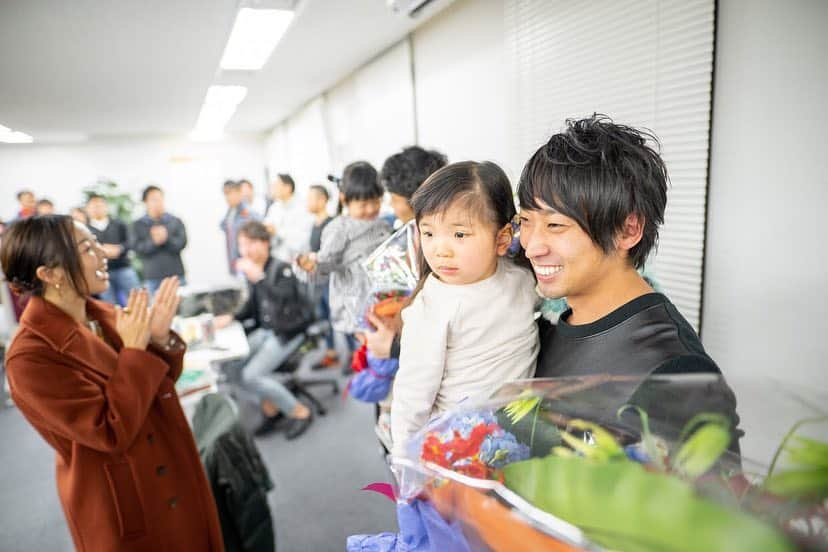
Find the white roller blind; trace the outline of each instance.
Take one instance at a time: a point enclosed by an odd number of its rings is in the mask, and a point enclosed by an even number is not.
[[[357,160],[367,160],[380,170],[385,159],[402,148],[415,142],[413,85],[411,73],[411,53],[408,39],[402,41],[356,71],[325,94],[325,118],[334,168],[339,173],[347,163]]]
[[[697,330],[700,318],[704,238],[714,32],[714,0],[612,0],[590,1],[534,0],[506,0],[506,37],[511,81],[516,98],[514,163],[523,163],[554,132],[560,131],[566,118],[587,116],[595,112],[605,113],[620,123],[652,129],[662,142],[662,151],[671,179],[665,223],[661,229],[659,250],[648,262],[666,293]]]

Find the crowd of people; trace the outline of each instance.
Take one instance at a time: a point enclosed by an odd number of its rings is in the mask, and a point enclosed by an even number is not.
[[[374,359],[398,359],[399,367],[386,403],[392,456],[404,455],[406,442],[435,415],[456,407],[461,401],[488,396],[506,381],[537,376],[585,375],[605,371],[624,374],[720,373],[694,331],[665,295],[655,292],[638,272],[656,244],[667,201],[667,171],[648,134],[599,116],[570,122],[530,156],[517,183],[517,205],[506,173],[493,162],[449,162],[443,154],[412,145],[388,158],[379,171],[364,160],[345,166],[337,192],[341,212],[332,218],[328,211],[329,191],[324,186],[312,185],[303,204],[290,175],[280,173],[271,184],[270,203],[259,204],[248,181],[226,181],[222,186],[228,209],[222,221],[229,272],[243,276],[248,286],[247,300],[234,314],[216,318],[217,327],[239,320],[247,328],[250,354],[243,362],[242,382],[259,400],[264,419],[260,433],[274,429],[279,414],[289,418],[288,438],[299,437],[312,422],[312,411],[271,377],[310,321],[327,317],[352,351],[364,344]],[[0,260],[13,289],[36,296],[21,321],[21,334],[12,345],[7,362],[12,395],[24,414],[50,441],[71,472],[58,472],[59,487],[76,542],[102,542],[104,549],[133,530],[142,539],[166,538],[168,518],[152,517],[142,527],[124,527],[124,517],[92,522],[84,504],[93,504],[88,486],[77,487],[84,465],[103,464],[112,484],[121,489],[124,457],[141,466],[149,435],[172,447],[174,427],[159,420],[181,411],[148,400],[180,374],[180,344],[168,324],[171,293],[184,276],[179,253],[188,240],[180,220],[164,212],[163,191],[152,186],[143,192],[148,214],[132,224],[132,232],[106,215],[106,203],[92,196],[86,206],[87,226],[68,224],[68,218],[34,217],[12,225],[4,235]],[[352,298],[364,285],[360,264],[401,224],[417,228],[420,280],[399,316],[384,317],[362,312]],[[165,302],[147,311],[148,293],[128,289],[137,282],[123,256],[131,246],[144,262],[145,276]],[[194,497],[184,515],[206,540],[212,533],[216,513]],[[716,405],[698,405],[698,411],[719,411],[738,424],[733,394],[726,388],[709,395]],[[64,354],[77,323],[90,351],[101,349],[98,362]],[[554,324],[535,317],[542,298],[565,298],[568,308]],[[145,506],[160,497],[157,482],[144,482],[139,467],[132,467]],[[349,364],[350,359],[339,357],[330,334],[319,369]],[[57,366],[70,372],[55,392],[34,375],[33,365],[45,382]],[[177,496],[200,497],[203,481],[192,474],[179,485],[190,485]],[[126,306],[113,315],[86,299],[95,294]],[[168,468],[191,457],[190,440],[174,451]],[[27,244],[36,235],[55,246],[35,249]],[[34,196],[21,200],[21,214],[35,210]],[[382,216],[382,201],[388,193],[394,217]],[[72,462],[73,454],[91,458],[86,464]],[[85,328],[95,321],[101,340]],[[40,337],[48,318],[50,339]],[[133,363],[148,363],[150,370],[136,370]],[[373,328],[358,323],[366,315]]]

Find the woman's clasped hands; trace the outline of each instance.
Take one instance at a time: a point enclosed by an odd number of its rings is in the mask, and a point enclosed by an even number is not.
[[[170,328],[180,301],[178,294],[179,283],[176,277],[164,278],[155,296],[152,307],[148,309],[149,299],[149,292],[145,289],[134,289],[130,291],[126,307],[116,309],[116,330],[121,338],[124,347],[130,348],[145,349],[151,340],[156,346],[162,347],[166,345],[169,339]]]

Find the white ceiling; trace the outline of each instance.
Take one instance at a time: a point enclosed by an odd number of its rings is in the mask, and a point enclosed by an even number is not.
[[[34,135],[36,141],[65,141],[79,134],[94,138],[181,134],[189,132],[194,125],[209,84],[245,84],[250,91],[226,129],[230,132],[265,132],[303,104],[406,35],[410,31],[453,0],[436,0],[415,19],[394,13],[384,0],[300,0],[294,21],[262,72],[222,74],[217,67],[240,0],[0,0],[0,124]]]

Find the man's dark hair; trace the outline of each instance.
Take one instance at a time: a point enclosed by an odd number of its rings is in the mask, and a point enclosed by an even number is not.
[[[629,252],[629,260],[637,268],[642,267],[658,240],[658,227],[663,223],[666,204],[668,175],[665,165],[658,152],[647,144],[648,139],[659,149],[658,139],[650,132],[614,123],[606,115],[596,114],[589,118],[579,120],[569,119],[563,132],[556,134],[531,157],[524,168],[518,185],[518,196],[521,209],[540,210],[539,200],[576,222],[606,254],[614,250],[616,237],[629,215],[636,214],[643,218],[643,233],[641,239]]]
[[[325,201],[328,201],[330,197],[328,190],[323,186],[318,184],[316,184],[309,187],[310,192],[311,191],[315,191],[322,195],[324,197]]]
[[[36,204],[38,206],[44,205],[48,205],[53,207],[54,205],[52,201],[46,198],[45,198],[38,200]]]
[[[100,199],[106,202],[106,197],[100,194],[96,193],[91,193],[87,195],[87,200],[86,202],[87,204],[94,200],[99,199]]]
[[[258,221],[248,221],[242,225],[238,232],[241,235],[243,235],[252,240],[256,240],[270,242],[270,235],[265,225]]]
[[[380,176],[381,185],[389,192],[410,199],[416,191],[429,176],[447,164],[447,157],[439,152],[433,150],[429,151],[417,146],[411,146],[405,148],[400,152],[389,157],[383,164]]]
[[[163,194],[163,191],[157,186],[153,185],[149,185],[143,190],[142,195],[142,202],[146,202],[149,194],[154,191],[157,191]]]
[[[17,192],[16,197],[19,202],[25,194],[34,195],[32,194],[34,193],[29,190],[25,189]]]
[[[240,189],[241,185],[240,181],[226,180],[223,184],[223,190],[232,189],[236,190]]]
[[[75,223],[69,215],[43,215],[17,220],[4,230],[0,252],[0,264],[4,273],[14,292],[19,295],[43,295],[45,288],[44,282],[37,277],[37,267],[44,266],[48,268],[62,267],[72,288],[80,295],[86,295],[88,290],[81,266],[80,254],[74,236]]]
[[[341,189],[345,203],[358,200],[371,200],[383,197],[383,190],[379,183],[377,170],[367,161],[356,161],[345,167],[342,178]]]
[[[295,192],[295,183],[293,178],[289,174],[285,173],[280,173],[276,175],[281,181],[284,184],[290,187],[292,193]]]

